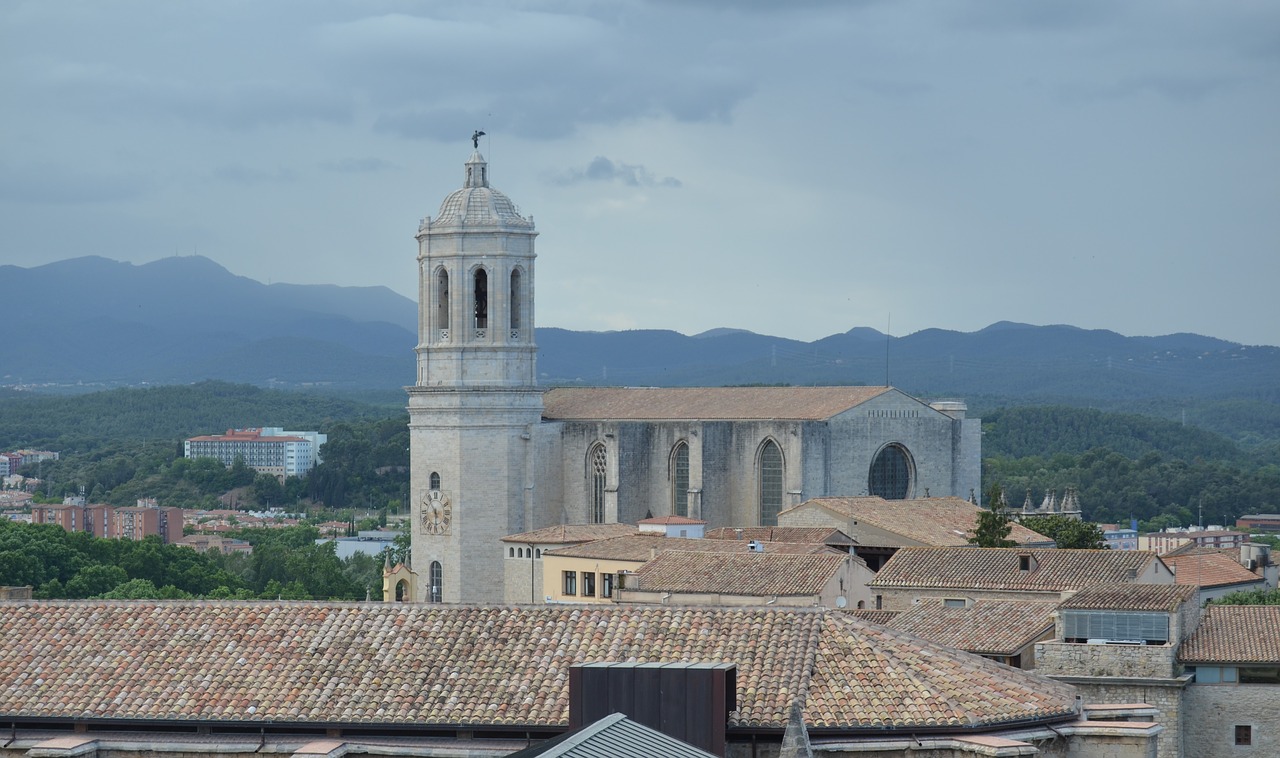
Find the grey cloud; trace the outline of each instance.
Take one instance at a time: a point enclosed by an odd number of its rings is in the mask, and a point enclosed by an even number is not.
[[[1229,77],[1158,75],[1131,78],[1107,84],[1072,84],[1059,87],[1057,93],[1064,102],[1083,102],[1122,99],[1149,93],[1153,93],[1169,100],[1181,102],[1199,102],[1210,96],[1237,87],[1240,82],[1235,78]]]
[[[634,187],[654,187],[677,188],[682,186],[681,181],[673,177],[659,178],[643,166],[615,162],[604,156],[597,156],[583,169],[571,169],[561,173],[551,180],[556,184],[567,185],[585,182],[615,182]]]

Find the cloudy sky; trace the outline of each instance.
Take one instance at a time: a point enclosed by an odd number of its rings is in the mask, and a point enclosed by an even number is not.
[[[28,266],[89,254],[137,263],[195,252],[261,282],[385,285],[413,297],[416,225],[461,183],[472,131],[480,128],[493,182],[538,223],[538,325],[583,329],[668,328],[691,334],[723,325],[806,340],[864,325],[903,335],[933,326],[970,332],[1000,320],[1111,329],[1132,336],[1192,331],[1250,344],[1280,345],[1280,5],[1271,0],[989,0],[833,2],[574,0],[531,2],[130,1],[5,0],[0,15],[0,262]]]

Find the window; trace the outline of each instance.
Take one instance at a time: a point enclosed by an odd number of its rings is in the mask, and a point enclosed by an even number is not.
[[[607,477],[607,455],[604,445],[598,443],[592,448],[589,458],[589,485],[591,513],[590,517],[592,523],[605,523],[605,500]]]
[[[783,461],[781,451],[775,442],[768,440],[762,447],[759,460],[759,480],[760,526],[777,526],[777,514],[782,510],[783,496]]]
[[[1252,745],[1252,727],[1249,725],[1234,725],[1234,739],[1235,745]]]
[[[572,596],[577,594],[577,571],[563,571],[563,594],[567,596]]]
[[[689,446],[684,442],[679,442],[673,451],[671,467],[672,494],[672,514],[680,516],[688,516],[689,462]]]
[[[596,574],[593,572],[582,572],[582,591],[581,593],[583,597],[595,597],[595,582]]]
[[[521,274],[518,269],[512,271],[510,279],[510,297],[509,301],[510,311],[510,328],[514,333],[521,328]]]
[[[487,272],[482,268],[477,270],[474,275],[474,288],[473,292],[474,310],[474,325],[476,329],[487,329],[488,301],[488,289]]]
[[[872,464],[869,476],[868,487],[869,494],[887,499],[906,499],[910,493],[912,464],[905,448],[896,444],[891,444],[882,449],[877,455]]]
[[[444,330],[449,330],[449,277],[446,270],[442,269],[438,272],[437,279],[436,319],[437,329]]]
[[[1019,561],[1019,571],[1030,571],[1032,567],[1032,557],[1028,554],[1018,555]]]
[[[429,477],[429,490],[439,490],[441,486],[441,476],[436,472],[432,472]]]
[[[1164,613],[1104,611],[1067,609],[1062,611],[1064,626],[1064,641],[1079,643],[1095,640],[1109,642],[1165,645],[1169,639],[1169,615]]]
[[[430,584],[428,600],[429,603],[442,603],[442,564],[437,561],[433,561],[430,566]]]
[[[610,598],[613,596],[614,574],[610,573],[603,573],[601,576],[601,589],[600,596],[603,598]]]
[[[1280,668],[1272,667],[1242,666],[1238,668],[1239,683],[1244,684],[1280,684]]]
[[[946,607],[962,608],[966,607],[966,602],[964,599],[946,598],[943,602],[943,606]]]
[[[511,558],[515,557],[515,548],[509,548],[509,556],[507,557]]]

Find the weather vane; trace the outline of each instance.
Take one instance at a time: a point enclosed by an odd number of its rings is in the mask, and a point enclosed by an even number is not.
[[[471,138],[473,142],[473,148],[478,149],[479,138],[486,135],[486,132],[478,130],[475,130]]]

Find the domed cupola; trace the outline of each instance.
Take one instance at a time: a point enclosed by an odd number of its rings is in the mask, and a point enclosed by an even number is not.
[[[436,219],[424,219],[423,228],[435,228],[452,226],[533,229],[533,220],[520,215],[514,203],[503,193],[489,186],[486,161],[479,152],[475,150],[465,165],[465,179],[464,186],[448,195],[443,201]]]

